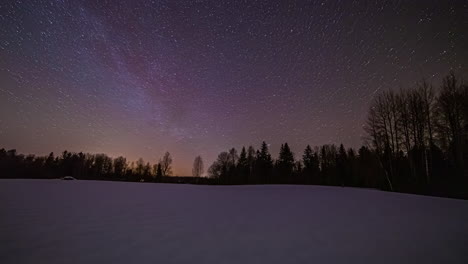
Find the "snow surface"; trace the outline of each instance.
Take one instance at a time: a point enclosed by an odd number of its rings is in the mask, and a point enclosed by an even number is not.
[[[36,180],[0,180],[0,263],[234,263],[468,263],[468,201],[383,192],[379,191],[349,188],[310,186],[207,186],[85,181]]]

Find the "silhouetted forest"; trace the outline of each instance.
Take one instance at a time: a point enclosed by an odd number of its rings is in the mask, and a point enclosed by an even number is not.
[[[302,152],[295,155],[287,143],[282,144],[277,159],[273,159],[266,142],[262,142],[259,150],[251,146],[241,148],[240,152],[234,148],[220,154],[208,170],[208,177],[200,177],[204,172],[202,157],[198,156],[194,159],[193,177],[171,177],[172,156],[167,152],[157,164],[145,163],[142,158],[135,162],[129,162],[123,157],[111,158],[104,154],[92,154],[64,152],[56,157],[53,152],[46,156],[22,155],[13,150],[0,149],[0,168],[1,178],[58,178],[68,175],[79,179],[214,184],[309,184],[374,188],[383,190],[463,198],[468,198],[468,156],[468,86],[464,84],[452,72],[444,78],[441,86],[437,89],[424,80],[411,89],[402,89],[398,92],[390,90],[376,95],[370,107],[365,128],[367,135],[364,146],[358,149],[346,148],[342,145],[306,146]]]
[[[240,154],[233,148],[225,152],[220,153],[217,159],[209,169],[209,175],[222,184],[257,184],[261,183],[280,184],[312,184],[374,188],[393,191],[453,197],[468,198],[468,158],[468,86],[459,81],[453,72],[443,79],[441,87],[436,89],[424,79],[411,89],[401,89],[397,92],[390,90],[376,95],[371,104],[364,128],[367,134],[364,145],[358,149],[346,148],[342,145],[325,145],[313,148],[308,146],[296,157],[287,143],[282,144],[277,160],[273,160],[267,146],[264,141],[258,151],[251,146],[242,148]]]

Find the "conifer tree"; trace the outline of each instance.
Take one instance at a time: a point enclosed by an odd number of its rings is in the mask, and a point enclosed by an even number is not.
[[[293,170],[295,163],[294,156],[290,149],[288,144],[286,142],[283,146],[283,143],[281,146],[278,160],[277,165],[280,179],[284,179],[286,182],[290,183],[293,181],[291,178]]]
[[[256,163],[255,168],[256,166],[256,173],[258,176],[261,183],[267,183],[271,182],[270,175],[271,177],[271,172],[273,165],[273,161],[269,152],[268,147],[265,141],[263,141],[261,147],[260,151],[257,151]]]
[[[156,176],[155,178],[156,182],[161,182],[162,180],[163,173],[162,170],[161,163],[158,163],[157,167]]]

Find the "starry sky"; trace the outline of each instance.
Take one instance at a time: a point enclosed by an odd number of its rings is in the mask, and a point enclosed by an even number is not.
[[[107,154],[114,157],[124,155],[130,160],[143,159],[154,164],[167,150],[173,155],[175,175],[190,175],[194,157],[201,154],[207,168],[221,151],[250,144],[257,148],[264,139],[276,158],[281,143],[288,142],[298,158],[307,144],[316,145],[333,143],[356,147],[362,144],[364,133],[362,128],[371,98],[380,91],[413,86],[416,81],[426,78],[435,85],[451,70],[468,79],[468,1],[431,0],[385,1],[302,1],[246,0],[242,1],[210,0],[101,1],[71,0],[44,1],[32,0],[16,1],[2,0],[0,7],[0,147],[14,148],[23,153],[48,154],[51,150],[59,154],[64,150]]]

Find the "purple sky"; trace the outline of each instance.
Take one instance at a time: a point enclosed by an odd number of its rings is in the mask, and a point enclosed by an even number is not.
[[[206,169],[219,152],[232,147],[241,148],[243,144],[258,147],[263,140],[271,144],[271,150],[275,158],[281,143],[288,142],[298,157],[307,144],[343,143],[347,146],[357,147],[362,143],[363,125],[370,100],[377,91],[412,86],[424,77],[436,85],[452,69],[466,79],[468,75],[468,1],[279,1],[207,1],[36,1],[7,1],[0,2],[0,147],[15,148],[20,152],[42,154],[52,151],[59,153],[64,150],[123,155],[132,161],[140,157],[154,163],[168,150],[174,158],[174,172],[179,175],[189,175],[195,155],[202,155]]]

